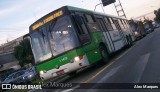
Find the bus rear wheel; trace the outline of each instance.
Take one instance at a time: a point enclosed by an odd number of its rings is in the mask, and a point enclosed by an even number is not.
[[[101,56],[102,58],[102,63],[106,63],[104,64],[108,63],[108,56],[106,55],[108,55],[106,47],[102,45],[99,46]]]
[[[129,35],[125,38],[127,38],[128,46],[132,46],[133,44],[132,39],[130,35]]]

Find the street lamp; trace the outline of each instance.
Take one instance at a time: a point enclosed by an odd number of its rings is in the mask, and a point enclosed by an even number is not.
[[[95,5],[94,11],[95,11],[97,6],[102,4],[103,3],[98,3],[100,4]]]
[[[101,5],[103,11],[105,14],[104,8],[103,8],[101,0],[99,0],[100,3],[96,5],[95,6],[94,11],[95,11],[97,6],[100,5]]]

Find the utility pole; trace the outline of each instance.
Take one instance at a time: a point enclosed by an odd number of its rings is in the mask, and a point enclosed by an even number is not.
[[[122,17],[127,18],[123,8],[121,3],[120,0],[118,0],[118,4],[116,4],[114,3],[115,8],[117,13],[119,17]]]

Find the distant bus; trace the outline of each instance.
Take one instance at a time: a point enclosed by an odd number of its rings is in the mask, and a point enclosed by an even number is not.
[[[89,10],[68,6],[64,6],[46,15],[38,20],[30,26],[30,30],[29,34],[30,34],[32,50],[34,55],[35,63],[36,68],[40,75],[40,78],[43,80],[49,79],[64,74],[72,74],[76,72],[77,70],[87,66],[89,66],[97,62],[103,62],[107,63],[108,62],[108,58],[110,54],[119,50],[125,46],[131,44],[134,38],[130,29],[127,19],[121,18],[114,16],[104,14],[95,12]]]

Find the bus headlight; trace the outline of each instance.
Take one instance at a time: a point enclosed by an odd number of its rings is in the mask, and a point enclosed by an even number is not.
[[[78,62],[80,59],[77,55],[74,59],[74,61]]]
[[[74,57],[74,59],[70,61],[72,62],[70,63],[81,61],[79,60],[83,59],[83,55],[79,56]]]
[[[38,73],[41,75],[45,74],[44,73],[44,71],[42,70]]]
[[[28,77],[31,78],[33,75],[30,74]]]
[[[138,36],[138,32],[134,32],[136,36],[137,34]]]

